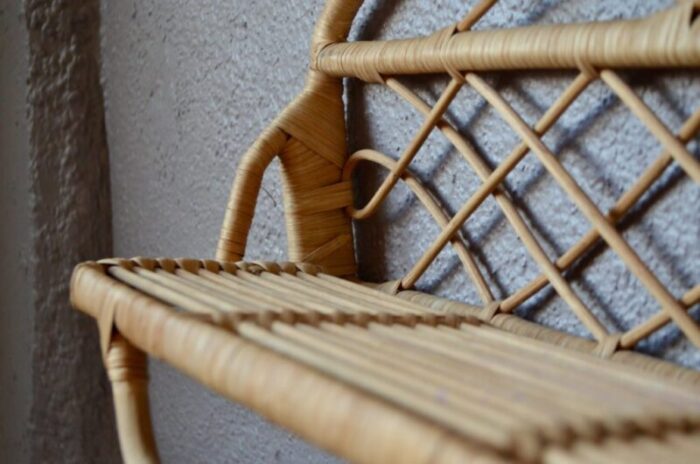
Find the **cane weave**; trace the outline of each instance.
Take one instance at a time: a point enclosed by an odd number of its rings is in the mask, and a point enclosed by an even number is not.
[[[693,112],[675,134],[624,78],[620,71],[700,67],[700,2],[685,0],[648,18],[583,24],[539,25],[497,30],[470,30],[498,1],[482,0],[457,23],[426,37],[384,41],[345,42],[361,0],[329,0],[312,36],[310,69],[305,89],[262,134],[241,159],[224,218],[216,260],[132,258],[83,263],[76,268],[70,288],[73,306],[97,319],[102,352],[113,387],[122,452],[129,463],[158,461],[148,413],[146,355],[161,358],[224,396],[247,405],[316,444],[354,462],[660,462],[694,462],[700,454],[700,373],[635,352],[635,346],[671,322],[696,347],[700,347],[700,326],[688,312],[700,301],[700,283],[675,295],[628,242],[617,226],[668,169],[676,169],[697,186],[700,181],[700,163],[687,146],[700,130],[700,110]],[[660,154],[606,212],[599,209],[542,139],[594,81],[606,85],[659,142]],[[410,270],[398,281],[370,285],[357,279],[352,222],[373,217],[398,183],[405,183],[436,223],[440,231]],[[624,332],[609,329],[588,307],[567,280],[567,272],[600,243],[612,250],[658,305],[658,313]],[[424,120],[396,159],[369,147],[347,154],[342,78],[353,78],[386,86],[413,107]],[[504,183],[529,153],[535,157],[590,224],[590,230],[557,259],[550,258]],[[519,290],[498,299],[461,228],[491,196],[542,274]],[[281,164],[290,263],[242,262],[264,171],[276,156]],[[482,182],[453,215],[409,168],[432,132],[442,133]],[[493,167],[445,117],[458,92],[466,85],[475,91],[522,140]],[[531,128],[482,72],[508,73],[533,69],[579,73]],[[453,248],[482,300],[472,305],[446,300],[413,290],[417,281],[446,246]],[[589,332],[590,339],[571,336],[519,318],[513,312],[545,287],[552,287]],[[358,207],[353,201],[353,178],[359,163],[375,163],[388,173],[367,203]],[[400,80],[401,75],[446,73],[450,80],[434,103],[427,102]]]

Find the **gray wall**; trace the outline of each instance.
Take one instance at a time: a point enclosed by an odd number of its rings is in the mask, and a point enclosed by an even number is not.
[[[111,155],[114,244],[115,254],[212,256],[229,188],[240,155],[264,127],[302,87],[311,30],[322,2],[208,1],[104,2],[103,57],[108,139]],[[160,363],[153,363],[152,396],[156,435],[166,462],[315,462],[329,459],[240,407],[225,402]],[[560,153],[560,157],[601,207],[606,207],[658,153],[658,145],[601,84],[593,86],[546,141]],[[625,234],[676,293],[699,281],[700,192],[674,168],[645,203],[653,211],[650,219],[633,219]],[[360,267],[363,277],[376,280],[400,277],[437,231],[406,189],[398,188],[377,218],[358,227]],[[351,83],[348,90],[350,139],[352,149],[370,146],[396,157],[420,123],[413,111],[385,88]],[[587,270],[573,273],[576,290],[613,326],[627,327],[649,315],[656,307],[609,251],[600,250],[587,263]],[[570,230],[575,238],[586,232],[586,222],[561,195],[540,166],[530,157],[509,180],[510,190],[529,199],[520,203],[550,253],[562,253],[574,240],[556,230]],[[615,2],[600,0],[503,1],[479,27],[640,16],[671,4],[671,0]],[[537,271],[490,200],[464,229],[469,241],[484,246],[478,255],[493,284],[502,293],[518,288]],[[454,21],[465,10],[464,1],[401,1],[368,1],[353,32],[354,38],[404,37],[433,31]],[[453,212],[477,185],[476,178],[440,135],[434,134],[415,162],[415,170],[434,187]],[[518,141],[514,134],[471,91],[463,90],[449,115],[493,164]],[[278,171],[274,166],[265,181],[251,237],[249,256],[282,260],[285,248]],[[631,79],[646,100],[661,107],[662,118],[675,129],[697,104],[700,87],[685,74],[672,79],[649,77]],[[517,80],[496,79],[495,83],[531,124],[572,78],[531,75]],[[475,294],[451,252],[444,252],[419,285],[443,295],[475,301]],[[530,316],[573,333],[585,333],[553,293],[545,292],[524,310]],[[646,347],[689,365],[700,367],[700,356],[672,329]],[[445,80],[409,81],[433,102]],[[365,171],[360,191],[371,192],[378,174],[370,169]],[[685,195],[682,224],[676,220],[672,202]],[[553,201],[537,202],[553,192]]]

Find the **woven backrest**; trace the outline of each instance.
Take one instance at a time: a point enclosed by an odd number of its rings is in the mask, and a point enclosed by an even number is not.
[[[700,3],[686,0],[667,10],[641,20],[562,25],[539,25],[513,29],[469,31],[498,0],[481,0],[457,23],[426,37],[388,41],[344,42],[361,1],[329,1],[313,35],[310,78],[301,106],[293,104],[271,131],[279,131],[259,142],[266,146],[245,159],[261,173],[274,155],[281,154],[284,172],[290,259],[330,266],[339,275],[351,274],[354,266],[349,218],[361,221],[374,215],[395,186],[404,182],[441,229],[397,287],[410,290],[444,248],[452,246],[478,291],[482,305],[494,312],[511,313],[547,285],[553,288],[606,352],[632,347],[672,321],[693,344],[700,347],[700,326],[687,312],[700,300],[700,284],[674,295],[615,227],[672,165],[696,184],[700,183],[700,163],[686,147],[700,128],[700,109],[691,115],[676,134],[672,132],[618,72],[629,69],[695,68],[700,66]],[[593,82],[603,82],[657,139],[663,150],[607,212],[599,209],[542,138]],[[349,77],[386,86],[415,108],[425,119],[396,159],[369,147],[344,158],[344,120],[338,113],[340,79]],[[564,274],[600,242],[613,251],[656,302],[659,310],[653,317],[621,333],[612,333],[581,299]],[[552,260],[502,182],[530,152],[534,156],[590,224],[590,230],[563,254]],[[478,244],[466,245],[459,231],[489,197],[493,198],[541,273],[526,286],[497,301],[470,248]],[[442,132],[482,182],[456,212],[450,215],[409,168],[432,131]],[[522,140],[493,167],[444,116],[459,91],[467,85],[485,100]],[[479,73],[488,71],[511,72],[525,69],[574,70],[578,73],[533,126],[528,125],[505,98]],[[240,212],[239,203],[254,203],[260,179],[246,177],[236,181],[219,251],[220,260],[242,257],[253,208]],[[360,162],[374,163],[387,171],[386,177],[367,203],[356,208],[349,193],[352,177]],[[399,80],[399,75],[447,73],[450,80],[432,105]],[[332,172],[311,165],[320,157],[334,166]],[[241,195],[240,184],[253,184]],[[326,180],[320,179],[318,172],[329,173]]]

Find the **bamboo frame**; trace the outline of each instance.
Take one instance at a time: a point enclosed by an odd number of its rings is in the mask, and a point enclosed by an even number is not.
[[[78,265],[70,285],[73,306],[97,319],[103,356],[112,383],[121,449],[126,462],[158,462],[148,411],[146,355],[159,357],[223,395],[247,405],[320,446],[355,462],[549,462],[686,461],[697,457],[700,434],[700,373],[628,350],[672,320],[695,345],[700,346],[700,328],[686,312],[700,301],[700,283],[677,298],[665,287],[623,238],[615,226],[671,164],[695,182],[700,184],[700,163],[685,147],[700,129],[700,109],[694,113],[675,136],[615,72],[621,68],[700,67],[700,1],[681,0],[675,7],[641,20],[474,31],[470,30],[498,1],[482,0],[458,22],[428,37],[394,41],[344,42],[362,0],[329,0],[315,28],[311,46],[311,66],[305,88],[241,158],[222,227],[215,261],[159,258],[112,259]],[[598,210],[541,139],[594,80],[605,83],[657,139],[664,150],[606,214]],[[433,218],[441,233],[402,280],[375,285],[357,282],[351,221],[371,217],[400,180],[405,183]],[[563,274],[600,239],[617,254],[662,308],[655,316],[623,333],[611,333],[578,297]],[[527,153],[532,152],[591,223],[591,230],[559,258],[550,259],[501,183]],[[347,157],[341,77],[353,77],[388,86],[422,115],[424,120],[397,160],[368,147]],[[490,195],[543,273],[515,293],[497,300],[459,229]],[[451,142],[483,182],[452,218],[408,167],[435,128]],[[290,263],[242,262],[263,174],[275,156],[281,160]],[[474,89],[520,137],[521,141],[494,170],[443,116],[465,84]],[[578,75],[531,129],[479,72],[536,69],[578,69]],[[410,290],[446,245],[452,246],[479,293],[480,307],[454,302]],[[510,313],[550,283],[595,339],[576,338],[521,319]],[[353,205],[352,176],[359,162],[372,162],[388,170],[387,178],[363,207]],[[431,106],[398,80],[398,74],[446,73],[452,78]]]

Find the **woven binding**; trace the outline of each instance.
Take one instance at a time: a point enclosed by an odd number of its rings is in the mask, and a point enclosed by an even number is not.
[[[674,296],[623,237],[616,225],[672,164],[696,184],[700,182],[700,163],[685,147],[700,128],[700,109],[674,134],[619,75],[620,68],[700,67],[700,2],[683,0],[670,9],[641,20],[540,26],[490,31],[469,30],[497,1],[481,0],[462,20],[425,38],[345,43],[361,0],[330,0],[317,24],[311,44],[311,65],[305,89],[262,134],[241,160],[229,200],[215,260],[134,258],[85,263],[76,268],[71,285],[72,305],[98,320],[102,352],[113,386],[122,451],[127,462],[154,462],[158,459],[148,413],[145,353],[161,358],[224,396],[241,402],[320,446],[355,462],[503,462],[692,462],[700,453],[700,374],[627,350],[672,321],[694,345],[700,346],[700,328],[687,311],[700,300],[700,284]],[[664,150],[608,212],[600,211],[541,139],[594,80],[606,84],[658,140]],[[370,287],[357,282],[351,221],[372,217],[399,181],[406,184],[437,223],[441,231],[411,270],[399,280]],[[610,332],[576,294],[563,274],[599,241],[616,253],[661,308],[652,318],[622,333]],[[529,152],[534,155],[591,224],[591,230],[559,258],[550,259],[501,183]],[[368,148],[347,156],[342,85],[343,76],[386,85],[425,117],[418,131],[396,159]],[[459,230],[489,196],[494,199],[542,274],[518,291],[497,300]],[[408,167],[435,128],[451,142],[482,181],[467,202],[451,217]],[[281,159],[290,263],[242,262],[264,170],[276,156]],[[443,116],[462,86],[471,86],[523,140],[494,169]],[[479,73],[536,68],[579,71],[568,87],[532,128]],[[411,290],[437,255],[448,245],[453,247],[482,298],[477,307],[449,301]],[[552,286],[592,335],[594,341],[569,336],[515,317],[512,311],[547,285]],[[352,176],[360,162],[376,163],[389,173],[366,205],[353,205]],[[400,74],[445,73],[451,79],[435,103],[427,103],[398,80]]]

